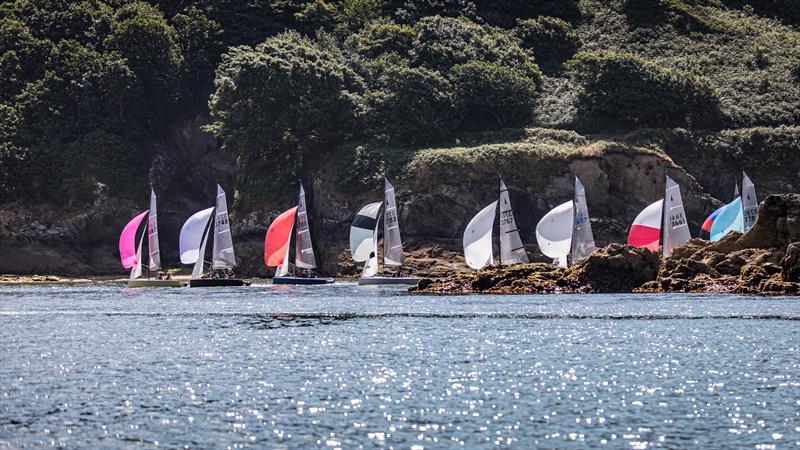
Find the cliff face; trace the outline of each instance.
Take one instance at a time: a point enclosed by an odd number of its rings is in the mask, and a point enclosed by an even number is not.
[[[347,172],[338,161],[320,161],[305,177],[313,236],[322,273],[329,275],[355,275],[361,269],[349,259],[348,239],[350,222],[358,209],[368,202],[383,200],[382,172],[387,174],[395,186],[409,268],[423,275],[442,276],[464,267],[460,241],[464,226],[477,211],[498,197],[498,177],[502,175],[508,188],[522,238],[533,261],[548,261],[538,253],[535,241],[535,224],[546,212],[573,196],[573,174],[579,177],[586,188],[593,229],[598,246],[625,241],[629,224],[644,206],[662,197],[664,174],[668,174],[680,184],[693,236],[706,216],[728,198],[717,199],[709,192],[732,192],[734,178],[718,174],[739,172],[737,160],[705,152],[695,165],[689,157],[675,149],[675,142],[627,136],[594,140],[571,132],[530,129],[515,131],[515,137],[498,143],[491,140],[470,141],[451,147],[415,150],[386,149],[371,155],[383,165],[377,176],[357,178],[356,182],[346,182]],[[216,182],[227,188],[240,273],[247,276],[268,275],[262,257],[264,234],[273,217],[296,203],[296,186],[289,186],[256,209],[238,212],[234,206],[236,162],[220,152],[216,139],[200,130],[206,119],[195,115],[179,121],[163,139],[153,144],[156,155],[149,176],[158,193],[162,254],[166,265],[178,266],[177,237],[181,224],[192,213],[213,203]],[[0,214],[0,273],[51,273],[69,275],[121,273],[116,246],[119,231],[135,213],[147,208],[147,191],[138,202],[99,195],[95,204],[82,206],[4,205]],[[775,189],[796,190],[791,174],[798,161],[788,160],[786,168],[752,172],[761,199]],[[390,167],[387,154],[402,153],[400,163]],[[678,165],[671,155],[676,152],[687,166]],[[700,139],[683,136],[683,140],[697,146]]]

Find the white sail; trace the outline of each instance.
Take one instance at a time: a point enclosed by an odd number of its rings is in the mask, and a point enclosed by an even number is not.
[[[202,259],[200,248],[204,238],[211,217],[214,211],[213,207],[194,213],[184,224],[181,229],[179,239],[179,251],[182,264],[193,264]]]
[[[738,184],[736,183],[735,182],[735,186],[733,198],[734,199],[738,197],[740,197],[740,193]]]
[[[317,267],[316,264],[310,232],[304,189],[301,183],[298,202],[298,206],[295,225],[296,234],[295,247],[296,251],[295,256],[295,267],[305,269],[312,269]]]
[[[131,271],[130,278],[132,280],[138,278],[142,275],[142,260],[141,256],[143,243],[144,239],[144,233],[142,233],[137,250],[137,261]]]
[[[463,237],[463,243],[465,259],[468,266],[474,269],[480,269],[493,263],[492,233],[495,215],[498,201],[494,201],[483,209],[471,219],[465,230]]]
[[[378,250],[377,227],[378,224],[376,222],[376,228],[374,229],[373,236],[371,240],[372,244],[372,248],[369,257],[366,262],[362,272],[362,277],[371,277],[377,275],[378,271],[378,256],[377,258]]]
[[[590,222],[585,190],[580,180],[576,177],[575,182],[574,207],[574,224],[571,254],[573,262],[583,258],[593,253],[596,249]]]
[[[501,264],[506,265],[529,262],[525,249],[523,245],[515,222],[507,188],[502,179],[500,179],[500,193],[499,197],[500,207],[500,256]]]
[[[217,188],[216,207],[214,226],[214,237],[212,249],[212,269],[224,269],[233,268],[236,264],[227,208],[226,194],[218,184]]]
[[[675,248],[680,246],[691,238],[681,196],[679,185],[667,175],[664,203],[662,231],[663,237],[662,251],[664,256],[669,256]]]
[[[399,267],[403,265],[404,259],[403,249],[399,225],[399,219],[396,204],[394,187],[385,178],[385,193],[384,228],[384,265],[391,267]]]
[[[572,246],[573,225],[574,221],[573,201],[571,200],[557,206],[548,212],[538,223],[536,227],[536,233],[537,241],[541,251],[544,255],[558,260],[558,265],[566,266],[567,256],[571,250]]]
[[[755,188],[753,183],[747,175],[743,171],[742,194],[743,226],[744,232],[749,231],[752,227],[756,220],[758,212],[758,203]]]
[[[160,249],[159,245],[157,219],[157,198],[153,189],[151,187],[150,209],[148,220],[148,227],[147,231],[148,235],[149,265],[149,269],[152,273],[161,269]]]
[[[376,202],[364,206],[356,215],[350,229],[350,249],[353,260],[357,262],[364,262],[370,259],[371,255],[374,251],[375,243],[375,232],[378,222],[377,218],[382,202]]]
[[[191,277],[193,279],[197,279],[202,277],[204,269],[204,259],[208,240],[211,233],[211,227],[212,223],[210,219],[204,232],[201,244],[199,248],[199,256],[197,260],[194,265]]]
[[[289,267],[289,261],[290,245],[286,245],[285,255],[282,264],[276,268],[275,276],[278,277],[288,276],[290,274]]]

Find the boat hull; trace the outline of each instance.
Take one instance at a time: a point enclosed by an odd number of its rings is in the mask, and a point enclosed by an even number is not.
[[[358,284],[363,286],[376,285],[408,285],[415,286],[422,279],[418,277],[395,277],[375,276],[373,277],[363,277],[358,279]]]
[[[239,279],[224,279],[203,278],[199,279],[193,279],[189,280],[189,287],[235,287],[248,286],[251,284],[245,280]]]
[[[132,288],[160,287],[171,287],[173,288],[178,287],[183,287],[186,285],[186,281],[174,280],[141,279],[140,279],[135,279],[127,281],[127,287]]]
[[[280,285],[314,285],[329,284],[334,283],[334,279],[330,278],[310,278],[304,277],[284,276],[279,277],[273,277],[273,284]]]

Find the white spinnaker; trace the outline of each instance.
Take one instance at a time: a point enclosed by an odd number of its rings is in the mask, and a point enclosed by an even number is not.
[[[744,232],[749,231],[752,227],[756,220],[758,212],[758,203],[755,188],[753,183],[746,173],[743,172],[742,193],[743,228]]]
[[[501,264],[506,265],[529,262],[526,252],[521,240],[514,217],[509,197],[507,188],[502,179],[500,179],[500,191],[499,195],[500,211],[500,224],[499,228],[500,236],[500,256]]]
[[[397,211],[394,188],[385,178],[385,198],[384,221],[384,234],[383,238],[384,246],[384,265],[388,267],[399,267],[403,265],[404,257],[401,237],[399,225],[399,217]]]
[[[493,263],[492,233],[495,215],[498,201],[494,201],[483,209],[471,219],[464,232],[463,241],[465,259],[468,266],[474,269],[480,269]]]
[[[350,229],[350,249],[353,260],[357,262],[364,262],[370,259],[370,254],[373,253],[375,242],[375,229],[377,225],[377,218],[382,202],[376,202],[363,206],[356,215]]]
[[[304,189],[301,183],[295,224],[296,236],[296,240],[295,267],[305,269],[312,269],[317,267],[313,250],[313,246],[310,233]]]
[[[378,240],[377,236],[378,230],[378,223],[376,223],[376,226],[373,232],[373,236],[371,240],[372,244],[372,248],[369,257],[366,262],[362,272],[362,277],[372,277],[378,274]]]
[[[137,278],[142,275],[142,260],[141,256],[143,243],[144,239],[144,233],[142,233],[137,250],[137,262],[134,266],[131,271],[130,278],[132,280]]]
[[[202,277],[204,269],[204,258],[206,250],[208,240],[211,234],[212,221],[209,220],[208,224],[205,230],[199,250],[199,256],[197,260],[194,265],[191,277],[193,279],[197,279]]]
[[[214,211],[213,207],[194,213],[184,224],[180,232],[179,241],[179,249],[181,262],[184,264],[193,264],[202,259],[200,252],[200,248],[204,237],[211,217]]]
[[[559,265],[566,266],[567,256],[571,250],[574,218],[573,201],[571,200],[557,206],[547,213],[538,223],[536,227],[536,233],[537,241],[541,251],[544,255],[559,260]]]
[[[585,190],[580,180],[576,177],[575,182],[574,207],[574,224],[571,254],[573,262],[583,258],[593,253],[596,249],[590,222]]]
[[[224,190],[218,185],[216,201],[216,211],[214,225],[214,239],[212,249],[212,269],[224,269],[233,268],[236,264],[227,208],[226,196]]]
[[[667,175],[664,203],[662,231],[663,237],[663,241],[662,248],[664,256],[669,256],[675,248],[680,246],[691,238],[684,209],[679,185]]]
[[[149,263],[149,270],[152,272],[157,271],[161,269],[160,249],[159,245],[157,219],[157,198],[153,189],[151,188],[150,208],[149,212],[147,229],[148,237]]]

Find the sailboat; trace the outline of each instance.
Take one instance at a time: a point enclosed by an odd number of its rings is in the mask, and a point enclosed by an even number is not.
[[[682,201],[679,184],[666,175],[665,197],[649,205],[637,215],[630,229],[628,239],[628,245],[647,248],[655,252],[659,252],[660,243],[663,256],[669,256],[673,250],[688,241],[691,237]]]
[[[463,237],[464,254],[467,265],[474,269],[480,269],[494,263],[493,246],[493,235],[494,221],[498,204],[500,202],[500,259],[502,265],[506,265],[529,262],[516,225],[508,193],[508,190],[501,177],[499,199],[493,202],[485,207],[472,218],[465,230]]]
[[[596,250],[588,212],[585,190],[580,180],[576,177],[574,195],[573,199],[555,207],[544,216],[538,223],[536,229],[536,237],[541,251],[544,255],[554,259],[554,263],[562,267],[567,267],[570,263],[587,256]]]
[[[157,221],[157,196],[151,187],[150,209],[143,212],[136,216],[124,227],[119,240],[119,250],[123,268],[131,269],[130,279],[127,283],[128,287],[181,287],[181,282],[176,280],[158,279],[151,279],[150,274],[158,272],[161,268]],[[147,267],[148,271],[148,278],[142,278],[142,249],[146,232],[148,239],[149,262]],[[136,246],[136,236],[141,223],[146,216],[148,220],[146,230],[143,230]]]
[[[401,275],[404,259],[394,188],[385,178],[384,189],[384,199],[385,205],[383,219],[383,242],[384,246],[383,259],[384,268],[397,268],[397,275],[379,275],[378,258],[378,228],[380,221],[378,217],[383,202],[371,203],[362,207],[356,215],[350,229],[350,248],[353,259],[357,262],[365,262],[358,285],[415,285],[420,281],[419,277]]]
[[[713,241],[717,241],[732,231],[742,232],[746,232],[751,228],[757,217],[758,206],[754,186],[747,174],[743,172],[742,195],[739,195],[738,184],[735,189],[735,197],[733,201],[719,208],[710,215],[703,224],[703,230],[708,229],[707,236],[700,236]]]
[[[272,284],[290,284],[307,285],[326,284],[335,282],[332,278],[318,278],[312,275],[310,271],[316,268],[316,264],[310,232],[304,190],[301,183],[298,201],[298,205],[282,213],[273,221],[268,229],[265,237],[264,260],[267,267],[277,267]],[[307,271],[308,276],[291,275],[289,268],[289,259],[290,243],[293,229],[295,229],[295,270],[301,269]]]
[[[221,287],[250,285],[243,280],[231,277],[232,271],[236,264],[227,208],[226,194],[221,186],[217,185],[216,206],[199,211],[191,216],[183,225],[180,233],[179,242],[180,256],[182,264],[194,264],[191,278],[189,282],[189,287]],[[209,272],[204,273],[204,258],[207,242],[210,237],[213,241],[212,246],[212,258]]]

